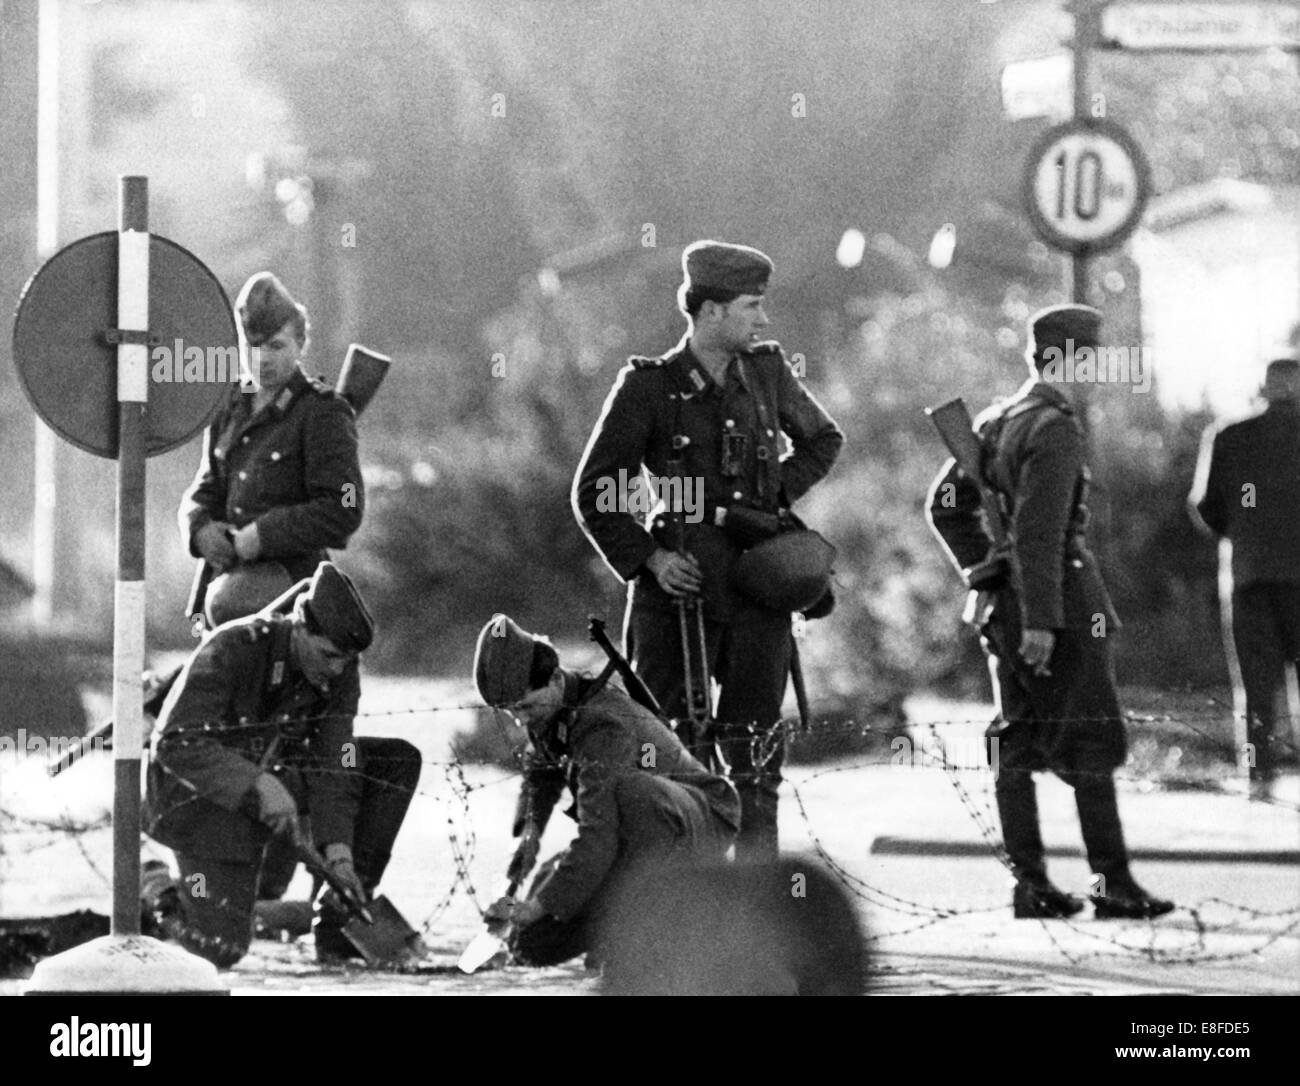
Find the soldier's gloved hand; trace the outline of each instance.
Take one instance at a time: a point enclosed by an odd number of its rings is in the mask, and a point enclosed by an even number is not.
[[[365,902],[368,895],[356,871],[350,846],[343,843],[332,843],[325,846],[323,854],[331,875],[360,902]]]
[[[1056,640],[1055,631],[1048,629],[1026,629],[1022,632],[1019,654],[1036,676],[1050,676],[1049,664]]]
[[[502,897],[492,904],[484,913],[484,920],[498,925],[511,923],[522,926],[540,919],[543,914],[542,906],[536,900],[522,900],[510,897]]]
[[[261,553],[260,538],[256,522],[252,522],[235,531],[233,538],[233,548],[238,557],[247,562],[255,561]]]
[[[685,555],[659,547],[646,562],[646,566],[651,572],[662,589],[671,596],[680,597],[690,594],[698,593],[703,583],[703,574],[697,560],[690,554]]]
[[[223,572],[237,560],[236,550],[231,540],[232,526],[223,521],[211,521],[196,532],[194,538],[195,547],[207,562],[219,571]]]
[[[262,773],[256,779],[254,784],[259,806],[259,820],[268,826],[276,834],[296,839],[300,831],[298,823],[297,803],[293,796],[281,781],[270,773]]]
[[[521,840],[508,867],[507,876],[512,883],[522,883],[536,863],[539,851],[541,834],[536,822],[529,819],[525,824],[521,836]]]

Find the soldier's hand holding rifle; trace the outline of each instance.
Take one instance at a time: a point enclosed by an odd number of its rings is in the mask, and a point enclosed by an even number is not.
[[[680,553],[660,547],[646,560],[646,566],[655,577],[661,588],[673,597],[681,597],[699,592],[703,582],[702,571],[696,559],[688,553]]]
[[[238,559],[233,539],[234,529],[229,523],[222,521],[211,521],[200,529],[195,535],[195,545],[208,564],[222,573]]]

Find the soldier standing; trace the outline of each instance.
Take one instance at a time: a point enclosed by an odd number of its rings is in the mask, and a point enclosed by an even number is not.
[[[708,670],[720,685],[716,737],[741,797],[743,811],[737,858],[762,859],[777,853],[777,802],[785,744],[777,731],[791,658],[791,614],[740,594],[731,580],[733,567],[746,548],[770,535],[789,508],[831,469],[844,437],[829,415],[799,381],[777,343],[758,341],[768,322],[762,298],[774,266],[754,248],[702,240],[685,249],[678,303],[690,326],[677,346],[658,358],[632,357],[621,371],[591,435],[573,482],[572,505],[583,529],[611,569],[630,586],[624,630],[625,651],[635,669],[668,715],[681,720],[688,711],[682,637],[675,601],[694,596],[702,606]],[[609,500],[612,492],[641,479],[645,469],[660,489],[658,506],[641,523],[625,503]],[[781,434],[787,437],[793,451],[781,460]]]
[[[1198,519],[1216,535],[1232,541],[1232,631],[1246,694],[1247,740],[1254,754],[1249,766],[1252,796],[1268,799],[1276,770],[1276,703],[1283,686],[1284,664],[1300,661],[1300,548],[1300,361],[1283,358],[1269,363],[1261,392],[1268,406],[1259,414],[1206,433],[1189,504]]]
[[[1126,740],[1107,637],[1119,625],[1096,561],[1085,542],[1087,474],[1082,431],[1063,383],[1051,383],[1052,368],[1074,350],[1097,347],[1101,314],[1089,306],[1063,305],[1043,310],[1030,319],[1029,379],[1014,396],[989,408],[975,421],[983,449],[985,484],[995,492],[1005,513],[1010,554],[996,554],[982,521],[979,486],[949,460],[933,484],[927,501],[930,524],[976,598],[971,609],[993,672],[998,718],[987,734],[999,743],[995,793],[1005,844],[1016,879],[1013,901],[1015,917],[1069,917],[1083,908],[1083,901],[1058,889],[1048,880],[1032,773],[1051,769],[1074,789],[1086,854],[1097,883],[1092,898],[1096,917],[1156,917],[1173,909],[1173,903],[1152,897],[1132,878],[1119,817],[1113,772],[1126,758]]]
[[[321,563],[287,615],[267,611],[219,626],[193,653],[164,704],[147,772],[144,824],[149,836],[174,850],[180,871],[179,914],[163,923],[187,949],[226,969],[249,949],[258,875],[271,834],[292,840],[305,836],[299,813],[310,816],[310,833],[335,877],[365,901],[381,878],[419,777],[421,758],[415,747],[403,739],[353,737],[353,720],[359,700],[358,655],[372,642],[373,622],[353,584],[330,563]],[[342,932],[348,914],[329,892],[318,902],[315,926],[318,959],[356,956]]]
[[[353,408],[326,383],[308,377],[300,362],[308,342],[308,314],[272,273],[262,271],[247,281],[235,301],[244,340],[251,355],[249,381],[233,389],[229,402],[206,431],[202,459],[194,481],[183,496],[177,518],[190,553],[205,560],[215,573],[238,572],[233,584],[216,588],[213,603],[224,599],[228,606],[209,609],[209,626],[253,612],[295,581],[311,576],[318,563],[329,557],[327,548],[344,548],[363,518],[364,497]]]

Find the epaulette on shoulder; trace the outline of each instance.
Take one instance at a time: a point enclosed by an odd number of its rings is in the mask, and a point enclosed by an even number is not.
[[[774,340],[756,342],[746,349],[745,353],[751,356],[782,356],[783,353],[779,343]]]
[[[336,393],[332,385],[327,381],[323,375],[315,377],[308,377],[308,383],[313,392],[322,397],[333,397]]]
[[[646,370],[658,368],[662,368],[665,364],[665,359],[661,357],[630,356],[627,361],[635,370]]]
[[[242,620],[240,624],[240,630],[246,640],[251,643],[255,643],[269,636],[274,625],[275,620],[268,616],[257,614]]]

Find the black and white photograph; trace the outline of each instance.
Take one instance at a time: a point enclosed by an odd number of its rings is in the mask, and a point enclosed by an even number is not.
[[[960,1019],[935,1066],[961,1068],[977,1044],[1059,1067],[1050,1033],[1014,1042],[1004,1023],[1070,1020],[1074,1070],[1239,1064],[1279,1055],[1300,972],[1300,1],[1242,0],[0,0],[0,578],[0,985],[33,1059],[190,1068],[197,1052],[173,997],[214,997],[221,1030],[312,1001],[315,1039],[282,1066],[331,1067],[320,1024],[393,1014],[370,996],[863,996],[870,1023]]]

